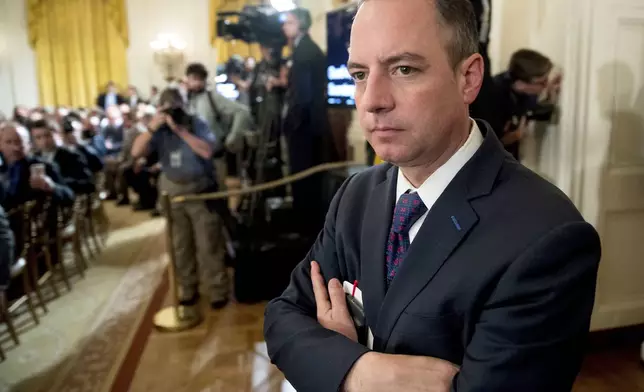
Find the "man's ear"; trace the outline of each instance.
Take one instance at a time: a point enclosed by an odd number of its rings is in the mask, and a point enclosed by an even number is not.
[[[469,105],[473,103],[478,95],[482,85],[485,70],[484,67],[485,67],[483,58],[480,54],[475,53],[462,62],[457,72],[460,82],[460,89],[463,96],[464,103]]]

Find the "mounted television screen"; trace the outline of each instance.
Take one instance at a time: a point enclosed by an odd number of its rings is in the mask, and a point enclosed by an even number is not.
[[[355,86],[346,66],[348,59],[348,49],[350,41],[351,26],[357,9],[355,5],[342,8],[327,13],[327,101],[329,106],[340,107],[355,107],[354,95],[355,91]]]

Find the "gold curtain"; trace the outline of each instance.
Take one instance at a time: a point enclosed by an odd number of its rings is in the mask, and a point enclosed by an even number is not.
[[[258,0],[210,0],[210,34],[212,47],[216,48],[217,58],[217,64],[225,64],[233,55],[239,55],[243,57],[251,56],[258,60],[261,58],[261,52],[258,44],[248,44],[239,40],[229,41],[228,42],[221,38],[217,37],[217,31],[216,27],[217,19],[217,12],[222,11],[241,11],[245,5],[256,5],[262,2]]]
[[[27,4],[28,26],[29,39],[36,56],[41,105],[93,106],[96,97],[108,81],[113,81],[123,89],[127,84],[127,63],[126,52],[129,42],[125,0],[25,0]]]

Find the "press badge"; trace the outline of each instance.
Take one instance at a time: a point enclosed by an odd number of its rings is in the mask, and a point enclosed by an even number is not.
[[[180,168],[181,166],[182,160],[182,156],[181,151],[175,151],[170,154],[170,167],[173,168]]]

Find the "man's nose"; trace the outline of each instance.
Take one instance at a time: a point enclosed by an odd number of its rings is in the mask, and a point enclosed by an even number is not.
[[[372,113],[388,112],[395,107],[395,102],[391,90],[390,80],[386,77],[375,74],[371,74],[368,78],[365,90],[364,90],[362,98],[362,104],[367,112]]]

